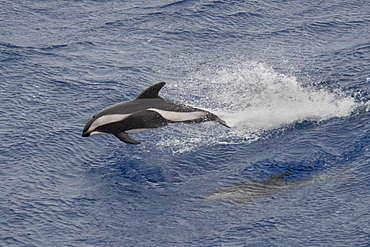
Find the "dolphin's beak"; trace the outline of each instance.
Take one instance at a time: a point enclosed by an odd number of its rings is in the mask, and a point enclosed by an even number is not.
[[[90,133],[83,132],[82,135],[82,137],[89,137],[90,135]]]
[[[91,125],[94,120],[95,119],[90,119],[86,124],[84,127],[83,131],[82,132],[82,137],[89,137],[91,133],[90,134],[89,129]]]

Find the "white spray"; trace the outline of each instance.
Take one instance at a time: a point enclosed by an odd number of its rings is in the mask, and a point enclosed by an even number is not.
[[[330,92],[324,89],[319,89],[309,84],[303,85],[293,76],[280,73],[263,63],[250,62],[246,63],[231,64],[215,71],[201,71],[194,75],[190,83],[180,83],[171,86],[180,94],[180,100],[184,99],[184,95],[196,97],[196,102],[188,100],[186,103],[197,107],[204,108],[216,114],[228,123],[233,129],[223,129],[222,126],[204,127],[198,130],[198,126],[192,126],[191,132],[182,127],[175,127],[176,135],[164,139],[161,143],[172,147],[180,145],[180,149],[189,150],[188,145],[217,143],[234,144],[253,141],[259,138],[260,133],[279,128],[301,121],[321,121],[336,117],[342,117],[349,116],[358,105],[352,97],[345,96],[342,92]],[[184,132],[184,136],[178,135],[179,132]],[[185,137],[190,134],[189,138]]]

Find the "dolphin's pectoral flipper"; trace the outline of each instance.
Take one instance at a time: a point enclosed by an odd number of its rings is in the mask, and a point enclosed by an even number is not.
[[[139,144],[142,142],[138,141],[137,141],[131,138],[128,134],[124,132],[122,132],[114,134],[117,138],[123,142],[130,144]]]

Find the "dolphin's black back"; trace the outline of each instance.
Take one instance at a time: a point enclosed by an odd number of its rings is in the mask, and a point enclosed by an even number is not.
[[[148,99],[138,99],[122,102],[109,107],[104,109],[96,114],[95,117],[99,117],[103,115],[114,114],[133,114],[131,113],[142,111],[150,108],[154,108],[166,111],[185,112],[189,112],[200,111],[200,109],[195,108],[182,104],[177,103],[167,100],[160,98],[150,98]]]

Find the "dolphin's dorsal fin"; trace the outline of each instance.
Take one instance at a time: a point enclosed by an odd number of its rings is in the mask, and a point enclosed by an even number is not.
[[[137,98],[137,99],[154,98],[160,98],[158,94],[160,90],[166,83],[165,82],[161,82],[156,84],[155,84],[144,90]]]
[[[266,182],[266,184],[273,184],[283,182],[285,177],[289,176],[289,173],[287,172],[282,172],[284,173],[280,173],[269,178]]]

